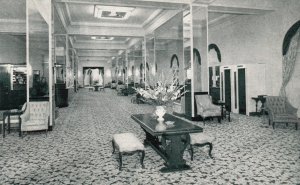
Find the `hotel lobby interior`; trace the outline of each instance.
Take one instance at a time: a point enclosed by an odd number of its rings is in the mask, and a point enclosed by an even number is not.
[[[93,184],[97,185],[116,184],[260,184],[300,184],[300,53],[300,1],[295,0],[88,0],[2,0],[0,10],[0,164],[0,184]],[[162,122],[156,104],[162,105],[157,95],[160,88],[167,93],[177,94],[170,98]],[[190,149],[194,141],[199,143],[193,147],[193,160]],[[133,139],[125,135],[121,133],[132,133]],[[204,113],[206,109],[212,112]]]

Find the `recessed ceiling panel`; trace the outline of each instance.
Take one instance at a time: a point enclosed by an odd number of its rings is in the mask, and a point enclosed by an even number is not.
[[[99,25],[104,24],[109,24],[113,26],[114,22],[116,24],[120,24],[136,26],[141,26],[156,9],[151,8],[131,7],[135,9],[133,9],[130,16],[126,19],[99,19],[94,17],[94,15],[95,5],[89,4],[79,4],[67,3],[66,5],[70,15],[72,23],[76,23],[91,24]]]
[[[96,39],[91,38],[95,36],[78,35],[76,37],[75,35],[76,41],[76,42],[87,41],[92,41]],[[128,37],[113,37],[113,39],[111,39],[112,41],[121,42],[126,42],[128,39]],[[101,36],[100,36],[96,36],[94,37],[101,38]],[[110,38],[112,37],[108,37],[106,36],[104,37]],[[101,39],[96,40],[98,41]]]

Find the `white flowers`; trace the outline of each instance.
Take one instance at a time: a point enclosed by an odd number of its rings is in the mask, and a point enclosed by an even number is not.
[[[162,105],[164,105],[172,102],[181,97],[185,92],[183,92],[184,86],[176,86],[173,84],[168,86],[167,84],[165,87],[163,83],[156,83],[158,84],[154,87],[150,87],[146,90],[145,90],[141,88],[135,88],[135,90],[151,104]]]

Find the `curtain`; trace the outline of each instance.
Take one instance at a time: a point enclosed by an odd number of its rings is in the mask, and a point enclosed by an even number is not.
[[[288,51],[287,52],[283,57],[282,81],[282,83],[280,91],[280,96],[286,97],[286,87],[290,80],[293,74],[294,70],[297,53],[298,44],[299,42],[300,30],[299,28],[296,34],[295,34],[291,40]]]

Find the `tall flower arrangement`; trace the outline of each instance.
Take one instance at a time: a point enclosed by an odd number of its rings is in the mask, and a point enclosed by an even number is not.
[[[178,80],[174,78],[172,79],[166,79],[163,74],[162,74],[157,77],[158,78],[153,78],[150,84],[155,84],[151,86],[149,84],[146,88],[146,89],[139,88],[135,88],[136,92],[140,94],[149,104],[156,105],[168,105],[172,103],[179,98],[186,92],[182,91],[184,90],[184,86],[179,86],[178,84]]]

